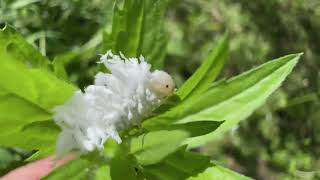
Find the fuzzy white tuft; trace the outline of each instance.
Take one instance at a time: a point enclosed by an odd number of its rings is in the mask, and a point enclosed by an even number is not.
[[[103,63],[110,71],[110,74],[100,72],[96,75],[94,84],[87,87],[84,92],[78,91],[63,105],[53,108],[54,120],[62,129],[57,141],[56,150],[57,155],[61,156],[72,150],[78,150],[83,153],[97,149],[102,149],[106,140],[110,138],[114,139],[117,143],[121,143],[121,139],[118,132],[121,130],[126,129],[133,125],[138,125],[144,117],[149,116],[154,108],[158,107],[161,103],[164,97],[171,95],[174,90],[174,83],[170,75],[165,72],[157,70],[153,72],[150,71],[151,66],[145,62],[143,57],[138,58],[127,58],[123,55],[114,55],[109,51],[101,57],[99,63]]]

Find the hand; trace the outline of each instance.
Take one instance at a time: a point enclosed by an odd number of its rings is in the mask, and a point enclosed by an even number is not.
[[[51,156],[28,164],[24,166],[18,168],[10,172],[4,176],[0,178],[0,180],[39,180],[49,174],[51,171],[74,158],[71,155],[64,158],[55,162],[54,160],[54,156]]]

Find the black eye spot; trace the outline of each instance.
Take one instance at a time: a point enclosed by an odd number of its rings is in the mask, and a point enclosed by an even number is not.
[[[166,88],[169,88],[169,85],[166,85]]]

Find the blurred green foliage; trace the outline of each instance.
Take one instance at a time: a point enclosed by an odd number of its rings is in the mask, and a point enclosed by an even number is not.
[[[238,1],[230,0],[206,0],[198,1],[186,0],[172,2],[169,11],[169,30],[172,36],[169,46],[168,68],[174,73],[179,63],[180,72],[176,72],[178,79],[182,81],[191,74],[199,64],[201,59],[206,53],[212,42],[210,39],[215,39],[222,35],[224,31],[228,30],[231,36],[231,50],[229,62],[225,67],[224,77],[236,74],[264,60],[283,55],[289,52],[305,52],[305,56],[281,89],[276,92],[271,99],[252,116],[233,131],[228,139],[223,139],[218,147],[216,141],[202,150],[210,154],[222,153],[224,157],[214,156],[230,166],[247,175],[261,179],[297,178],[299,179],[316,178],[316,172],[320,167],[320,162],[318,158],[320,154],[319,143],[319,135],[320,131],[319,120],[320,116],[319,89],[320,76],[319,72],[320,44],[319,34],[320,2],[315,0],[299,1],[281,0],[268,0],[254,1],[242,0]]]
[[[228,137],[220,141],[212,142],[200,151],[212,154],[227,166],[249,176],[259,179],[290,179],[294,178],[307,179],[314,179],[319,178],[320,160],[320,109],[319,93],[320,89],[320,32],[320,2],[316,0],[261,0],[257,1],[241,0],[183,0],[175,1],[171,0],[168,9],[166,26],[169,33],[168,54],[165,60],[166,70],[173,74],[179,86],[191,75],[211,49],[215,40],[219,38],[228,30],[230,37],[230,51],[229,58],[221,77],[229,77],[250,68],[266,59],[270,59],[294,52],[305,52],[304,57],[282,88],[276,92],[268,102],[246,121],[244,121],[230,133]],[[93,75],[97,70],[94,65],[98,58],[96,54],[101,53],[100,46],[102,39],[101,32],[111,24],[111,11],[114,0],[93,0],[89,2],[84,0],[0,0],[0,24],[9,23],[25,36],[30,43],[37,47],[50,58],[68,64],[67,72],[72,82],[82,87],[91,82]],[[8,149],[1,149],[0,156],[0,175],[19,164],[28,155],[19,151]]]

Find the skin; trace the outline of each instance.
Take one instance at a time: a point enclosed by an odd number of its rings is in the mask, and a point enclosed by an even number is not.
[[[73,159],[73,155],[69,155],[58,161],[54,162],[55,158],[54,156],[47,157],[47,158],[32,162],[24,166],[18,168],[10,172],[4,176],[0,178],[0,180],[39,180],[43,177],[47,176],[51,171],[65,163]]]

